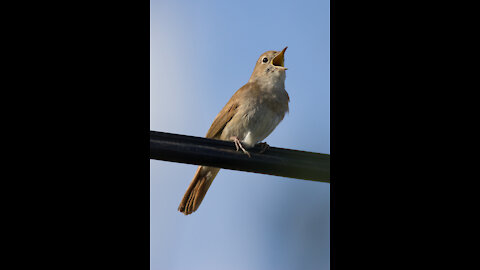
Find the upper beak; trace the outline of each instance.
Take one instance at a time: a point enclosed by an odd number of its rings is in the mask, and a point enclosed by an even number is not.
[[[289,47],[285,47],[272,61],[272,63],[275,67],[276,66],[284,67],[284,54],[286,50]],[[284,69],[286,69],[285,67]]]

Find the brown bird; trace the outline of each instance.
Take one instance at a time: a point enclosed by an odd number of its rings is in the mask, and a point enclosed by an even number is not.
[[[282,51],[268,51],[262,54],[257,61],[249,81],[236,92],[216,117],[206,135],[207,138],[234,141],[238,152],[240,148],[246,155],[251,156],[245,148],[250,148],[267,137],[283,119],[288,110],[289,95],[285,90],[286,69],[284,65],[284,54],[287,48],[286,46]],[[213,180],[221,168],[199,166],[179,206],[178,210],[186,215],[190,214],[197,210]]]

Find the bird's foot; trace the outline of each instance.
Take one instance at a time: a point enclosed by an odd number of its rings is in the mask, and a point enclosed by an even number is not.
[[[247,155],[249,156],[247,157],[251,157],[250,153],[247,151],[245,149],[242,145],[241,141],[239,140],[237,136],[234,136],[230,137],[230,140],[233,140],[235,144],[236,148],[236,152],[237,151],[240,149]]]
[[[257,144],[262,147],[261,148],[261,149],[259,153],[261,154],[265,152],[269,147],[270,149],[270,147],[266,142],[262,142]]]

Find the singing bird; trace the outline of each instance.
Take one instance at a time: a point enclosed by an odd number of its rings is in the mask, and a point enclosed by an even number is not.
[[[259,57],[249,81],[239,89],[235,93],[214,120],[206,135],[206,138],[234,141],[237,151],[241,149],[246,155],[251,156],[245,148],[251,148],[266,138],[283,119],[288,110],[289,96],[285,89],[286,69],[284,65],[284,56],[287,46],[281,51],[267,51]],[[205,166],[199,166],[179,206],[178,210],[187,216],[197,210],[212,182],[221,168]]]

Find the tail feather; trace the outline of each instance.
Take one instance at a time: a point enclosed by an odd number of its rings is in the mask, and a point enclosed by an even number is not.
[[[186,215],[188,215],[196,211],[201,203],[207,192],[213,180],[218,173],[220,169],[218,168],[202,166],[199,166],[179,206],[178,210]]]

